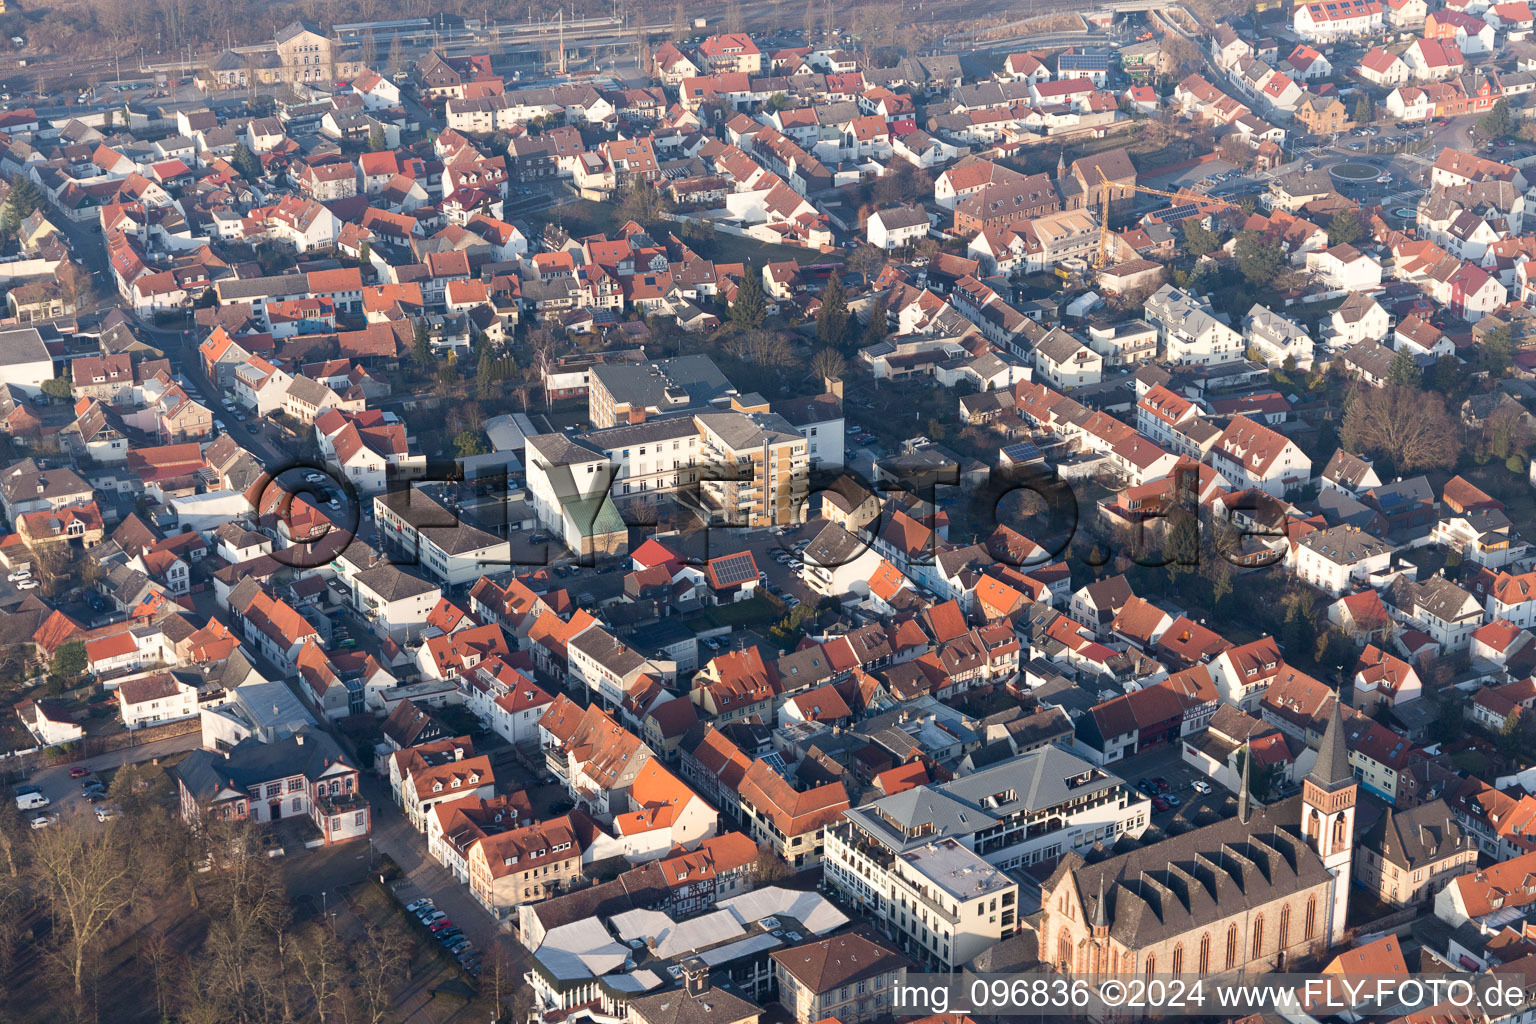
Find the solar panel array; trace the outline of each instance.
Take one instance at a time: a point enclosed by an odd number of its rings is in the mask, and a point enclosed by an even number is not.
[[[1062,54],[1058,59],[1058,70],[1109,70],[1109,54]]]
[[[757,571],[751,555],[747,552],[717,559],[711,562],[711,568],[718,583],[723,586],[729,586],[757,578]]]
[[[1012,463],[1022,463],[1039,460],[1045,458],[1036,445],[1028,442],[1020,442],[1005,447],[1002,451],[1002,455]]]

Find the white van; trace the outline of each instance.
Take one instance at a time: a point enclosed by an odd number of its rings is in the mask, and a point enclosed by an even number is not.
[[[40,793],[27,793],[16,797],[17,807],[22,810],[31,810],[46,807],[50,805],[49,799]]]

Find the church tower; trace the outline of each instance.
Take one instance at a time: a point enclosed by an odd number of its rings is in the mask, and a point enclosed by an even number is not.
[[[1349,760],[1340,701],[1336,699],[1315,763],[1303,783],[1302,829],[1307,841],[1317,852],[1323,864],[1335,878],[1326,939],[1328,947],[1336,944],[1344,933],[1351,872],[1357,792],[1358,787]]]

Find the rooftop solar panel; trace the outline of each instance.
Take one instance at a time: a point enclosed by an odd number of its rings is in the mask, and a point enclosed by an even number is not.
[[[757,577],[757,572],[750,554],[744,553],[725,557],[712,561],[711,568],[718,582],[722,585],[734,585]]]
[[[1017,463],[1039,460],[1044,458],[1038,447],[1031,443],[1021,442],[1005,447],[1001,452],[1009,461]]]

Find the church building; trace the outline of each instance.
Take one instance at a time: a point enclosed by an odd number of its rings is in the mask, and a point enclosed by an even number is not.
[[[1302,959],[1319,956],[1342,939],[1345,929],[1358,786],[1350,766],[1339,705],[1336,701],[1315,763],[1299,795],[1259,810],[1251,810],[1245,778],[1237,816],[1091,865],[1074,853],[1066,855],[1042,888],[1038,941],[1040,960],[1067,974],[1213,975],[1283,971]]]

